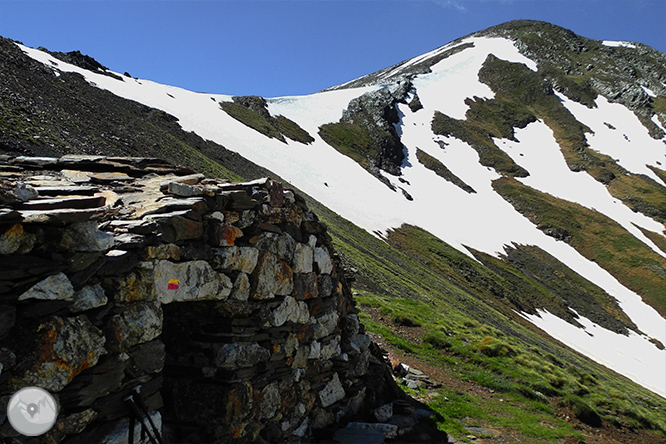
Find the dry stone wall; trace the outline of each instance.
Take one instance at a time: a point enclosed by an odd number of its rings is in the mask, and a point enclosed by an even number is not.
[[[56,425],[39,441],[83,443],[150,442],[134,414],[128,395],[148,411],[143,429],[152,421],[165,442],[296,442],[330,438],[333,430],[401,396],[377,348],[360,325],[344,271],[324,227],[300,197],[268,178],[241,184],[224,183],[153,159],[67,156],[60,158],[0,158],[0,428],[0,438],[8,442],[25,442],[9,425],[4,414],[9,395],[25,386],[40,386],[54,394],[60,411]]]

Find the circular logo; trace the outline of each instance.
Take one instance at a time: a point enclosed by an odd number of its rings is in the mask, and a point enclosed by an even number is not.
[[[27,436],[36,436],[44,434],[52,427],[56,420],[57,416],[57,408],[55,400],[51,394],[44,390],[38,387],[28,387],[20,390],[13,395],[9,402],[7,409],[7,417],[12,427],[18,432]]]

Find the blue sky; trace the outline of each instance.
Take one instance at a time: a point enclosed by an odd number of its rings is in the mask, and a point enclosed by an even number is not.
[[[509,20],[530,19],[549,21],[589,38],[638,41],[666,53],[666,32],[664,28],[666,0],[300,0],[86,0],[0,0],[0,34],[34,47],[42,46],[55,51],[81,50],[113,70],[195,91],[271,97],[311,93],[384,68],[431,50],[459,37]]]

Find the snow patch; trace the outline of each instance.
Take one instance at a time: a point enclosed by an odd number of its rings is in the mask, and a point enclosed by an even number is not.
[[[560,94],[557,94],[565,107],[574,115],[576,119],[590,128],[594,133],[586,135],[588,143],[592,149],[616,159],[623,168],[635,174],[645,174],[661,184],[666,185],[647,165],[658,166],[657,161],[663,161],[665,152],[664,145],[661,141],[652,138],[647,130],[633,112],[619,103],[610,103],[604,96],[599,96],[596,100],[597,108],[591,109]],[[615,129],[611,129],[605,124],[610,122]]]
[[[644,86],[641,86],[642,89],[651,97],[655,98],[657,97],[656,93],[655,93],[650,89]]]
[[[610,41],[606,40],[601,43],[605,46],[612,47],[624,47],[634,49],[637,47],[635,45],[629,42],[623,41]]]
[[[632,332],[627,336],[615,333],[595,324],[583,316],[579,316],[577,320],[584,328],[577,328],[558,317],[546,311],[538,310],[538,315],[518,313],[524,318],[573,349],[582,353],[599,363],[616,371],[656,393],[666,398],[666,350],[660,350],[645,337]],[[662,338],[656,338],[663,342]]]
[[[536,63],[522,55],[510,40],[502,38],[472,38],[461,41],[461,44],[473,42],[475,46],[453,55],[432,66],[431,73],[417,76],[413,81],[422,104],[426,108],[435,109],[455,119],[464,119],[465,114],[469,107],[465,103],[465,99],[476,97],[489,99],[494,98],[494,93],[487,85],[479,81],[478,72],[489,54],[493,54],[500,59],[512,62],[524,64],[533,71],[537,70]]]
[[[606,186],[596,180],[586,172],[574,172],[570,170],[550,128],[540,120],[524,128],[515,130],[515,137],[519,142],[503,139],[494,139],[496,145],[508,154],[516,163],[530,172],[530,176],[518,179],[521,183],[558,198],[577,203],[607,216],[617,222],[661,256],[666,257],[666,253],[661,250],[633,224],[637,224],[652,231],[660,232],[664,229],[662,224],[640,213],[636,213],[610,194]]]

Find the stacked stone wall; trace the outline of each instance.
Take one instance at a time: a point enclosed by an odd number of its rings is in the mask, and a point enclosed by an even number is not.
[[[144,400],[151,419],[167,442],[296,442],[326,438],[331,430],[401,396],[376,348],[360,324],[341,262],[324,227],[300,197],[268,178],[238,185],[205,178],[154,159],[71,157],[60,158],[4,158],[0,164],[0,409],[4,411],[10,394],[25,386],[39,386],[52,392],[61,410],[55,427],[40,439],[50,442],[127,442],[133,429],[135,442],[148,442],[127,401],[129,394]],[[1,415],[0,438],[24,442]]]

